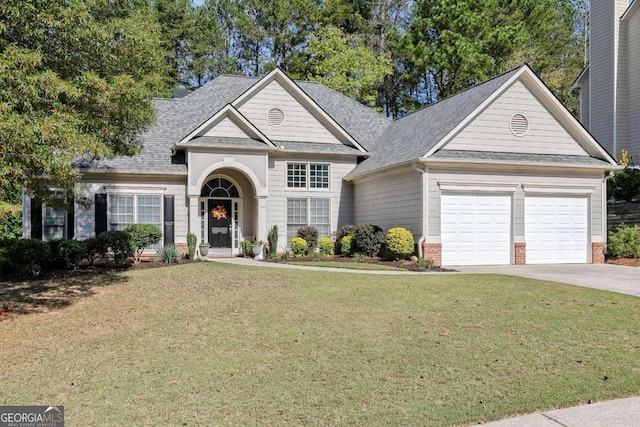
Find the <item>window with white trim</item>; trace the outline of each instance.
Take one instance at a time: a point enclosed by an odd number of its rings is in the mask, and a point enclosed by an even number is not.
[[[287,245],[289,245],[292,239],[297,236],[298,230],[302,227],[309,225],[318,228],[320,238],[330,236],[330,199],[304,198],[289,198],[287,201]]]
[[[287,163],[287,188],[316,189],[329,189],[329,164],[313,163]]]
[[[139,195],[117,194],[109,194],[110,230],[123,230],[128,226],[135,223],[154,225],[162,230],[162,195]],[[153,245],[149,249],[159,248],[161,245]]]
[[[43,230],[43,240],[61,239],[66,237],[65,228],[67,213],[64,208],[57,208],[46,206],[44,207]]]

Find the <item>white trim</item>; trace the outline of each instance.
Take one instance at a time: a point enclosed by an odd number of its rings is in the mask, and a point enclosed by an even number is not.
[[[257,197],[264,196],[265,198],[268,194],[268,189],[260,186],[260,182],[253,170],[241,163],[236,162],[233,157],[225,157],[223,161],[211,165],[202,172],[194,186],[192,182],[188,189],[188,195],[191,196],[200,197],[201,190],[206,178],[213,172],[218,169],[225,168],[235,169],[240,171],[245,174],[253,186]]]
[[[178,142],[176,145],[188,145],[188,143],[193,137],[207,129],[213,127],[223,119],[226,117],[231,117],[237,120],[255,137],[275,149],[275,144],[268,138],[246,118],[231,104],[224,105],[224,107]]]
[[[476,183],[454,182],[446,182],[438,181],[437,183],[441,191],[464,192],[480,192],[503,193],[515,193],[518,187],[516,184],[510,185],[495,183]]]
[[[270,83],[275,80],[283,86],[283,88],[306,107],[314,117],[318,118],[328,125],[332,133],[337,133],[345,141],[365,154],[368,151],[363,147],[341,126],[329,115],[310,97],[290,78],[279,68],[274,69],[232,102],[231,105],[238,110],[245,102]]]
[[[560,185],[556,186],[552,185],[538,186],[531,186],[522,184],[522,188],[525,193],[556,194],[572,195],[581,196],[592,195],[596,187],[592,186],[562,186]]]
[[[146,185],[124,184],[114,184],[110,185],[104,185],[104,189],[106,190],[107,194],[117,194],[140,195],[164,195],[166,190],[166,186]]]

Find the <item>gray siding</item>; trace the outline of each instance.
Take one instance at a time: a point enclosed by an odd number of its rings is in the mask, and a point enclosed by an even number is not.
[[[406,228],[412,232],[416,242],[422,234],[422,174],[412,169],[406,169],[395,173],[381,174],[365,180],[357,181],[354,188],[355,210],[355,224],[364,224],[368,223],[380,226],[385,230],[397,226]]]
[[[446,149],[457,150],[485,151],[519,153],[576,155],[587,156],[586,152],[525,86],[518,80],[457,135],[454,140],[447,144]],[[510,129],[511,117],[517,113],[523,113],[529,119],[529,130],[523,137],[515,136]]]
[[[625,114],[619,122],[622,128],[626,130],[625,135],[625,144],[622,146],[635,156],[636,164],[640,159],[640,118],[640,6],[635,4],[635,7],[625,19],[621,23],[625,32],[625,42],[624,49],[621,53],[626,73],[625,77],[626,91],[625,89],[626,103]]]
[[[590,129],[590,95],[589,77],[587,76],[585,81],[580,88],[580,120],[583,125],[586,129]]]
[[[244,138],[249,138],[250,136],[245,133],[233,120],[228,117],[225,117],[218,123],[212,128],[208,130],[205,134],[205,136],[233,137]]]
[[[175,220],[174,224],[175,238],[175,243],[186,243],[186,236],[188,232],[188,205],[186,199],[186,180],[170,180],[164,179],[160,181],[157,179],[145,177],[132,177],[124,176],[116,178],[112,177],[102,177],[97,176],[83,179],[78,186],[78,192],[91,200],[94,200],[94,194],[101,193],[106,193],[105,189],[105,185],[125,185],[133,189],[135,185],[142,186],[164,187],[165,189],[161,195],[174,195],[175,211]],[[76,205],[75,212],[75,218],[76,225],[75,239],[82,240],[95,236],[95,211],[93,205],[86,210]],[[147,192],[143,189],[135,190],[135,194],[159,194]]]
[[[590,92],[591,112],[589,129],[596,139],[614,156],[618,156],[620,148],[614,153],[613,146],[614,124],[615,118],[614,114],[616,94],[615,80],[616,68],[616,54],[619,29],[619,18],[628,6],[627,0],[615,0],[611,1],[591,1],[591,10],[590,81]]]
[[[276,141],[298,141],[326,143],[340,143],[338,139],[313,116],[309,110],[299,102],[275,80],[274,80],[239,107],[239,111],[252,123],[270,139]],[[272,126],[267,121],[267,112],[273,108],[280,108],[284,113],[285,119],[281,126]]]
[[[352,170],[356,164],[354,159],[341,159],[318,157],[283,157],[270,157],[268,169],[269,193],[267,200],[267,232],[274,225],[278,225],[279,237],[279,251],[283,250],[285,243],[288,247],[286,240],[287,198],[313,198],[330,199],[331,219],[330,229],[332,234],[344,225],[353,223],[353,190],[351,184],[343,180],[344,176]],[[287,167],[288,162],[305,163],[318,163],[329,164],[330,176],[330,189],[292,189],[286,187]]]
[[[531,186],[566,187],[594,187],[590,198],[591,202],[590,216],[591,220],[591,235],[593,241],[602,241],[602,212],[603,208],[602,181],[602,174],[597,172],[571,174],[567,172],[560,172],[556,173],[504,171],[442,170],[429,168],[428,209],[428,227],[427,242],[438,243],[440,238],[440,188],[437,182],[458,183],[480,186],[484,184],[512,186],[516,188],[514,195],[514,203],[513,222],[515,242],[524,242],[524,200],[525,194],[523,187]]]

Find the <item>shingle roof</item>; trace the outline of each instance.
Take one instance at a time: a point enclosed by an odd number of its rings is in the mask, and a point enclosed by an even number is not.
[[[228,104],[232,102],[257,82],[257,78],[224,75],[217,78],[195,91],[180,99],[170,100],[154,99],[157,115],[157,123],[142,135],[143,149],[139,155],[131,157],[118,157],[108,160],[78,162],[78,167],[86,171],[146,173],[186,173],[185,165],[171,165],[170,151],[174,144],[178,142]],[[366,148],[371,147],[391,121],[384,116],[333,90],[315,82],[296,82],[301,89],[354,138]],[[278,144],[296,147],[286,151],[311,152],[315,148],[323,152],[342,154],[352,153],[356,155],[363,154],[349,147],[326,147],[320,144],[311,144],[307,147],[299,147],[297,143]]]
[[[606,161],[588,156],[565,155],[551,154],[538,154],[516,153],[477,151],[455,150],[449,150],[443,149],[433,154],[428,158],[433,160],[445,161],[449,160],[454,161],[469,160],[483,162],[493,162],[521,164],[539,164],[568,166],[566,165],[603,167],[612,166]]]
[[[227,137],[223,137],[203,136],[194,138],[189,142],[194,144],[221,148],[245,149],[258,150],[268,150],[270,147],[266,144],[264,142],[249,138]]]
[[[498,89],[521,69],[518,68],[499,76],[416,111],[393,122],[381,135],[371,156],[356,167],[346,178],[352,178],[379,169],[419,159],[423,156],[440,141]]]
[[[272,141],[276,146],[275,152],[284,152],[313,154],[315,153],[337,155],[349,155],[356,156],[364,154],[357,149],[346,145],[340,144],[318,143],[299,142],[287,141]]]

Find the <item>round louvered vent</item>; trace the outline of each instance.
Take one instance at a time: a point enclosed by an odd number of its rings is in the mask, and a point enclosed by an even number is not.
[[[529,122],[527,117],[524,114],[518,113],[511,117],[510,125],[510,129],[512,133],[516,136],[524,136],[528,132],[529,128]]]
[[[267,120],[270,125],[275,126],[280,126],[284,121],[284,112],[278,108],[273,108],[268,111]]]

